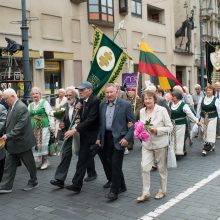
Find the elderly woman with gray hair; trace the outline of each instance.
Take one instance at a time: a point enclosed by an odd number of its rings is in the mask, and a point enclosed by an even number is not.
[[[34,131],[34,134],[36,139],[37,145],[33,148],[33,152],[37,168],[39,168],[42,170],[47,169],[48,165],[49,167],[48,155],[50,135],[50,132],[55,133],[55,126],[54,119],[51,115],[51,113],[52,109],[50,105],[46,100],[42,99],[42,94],[41,90],[37,87],[33,87],[31,93],[31,94],[33,101],[30,105],[29,103],[28,109],[30,114],[32,127]]]
[[[65,89],[61,88],[58,91],[57,96],[58,94],[58,96],[55,101],[55,109],[59,109],[65,105],[67,101],[67,98],[65,97],[66,91]],[[59,125],[60,121],[57,119],[55,119],[55,136],[56,138],[61,135],[59,135],[59,134],[61,130],[59,127]]]
[[[176,156],[186,155],[185,142],[187,119],[188,118],[193,122],[198,123],[196,124],[201,125],[200,121],[195,116],[188,105],[183,101],[182,100],[182,93],[178,91],[173,91],[172,94],[172,102],[170,103],[171,115],[171,119],[173,123],[174,127],[171,138],[171,145],[174,149]]]

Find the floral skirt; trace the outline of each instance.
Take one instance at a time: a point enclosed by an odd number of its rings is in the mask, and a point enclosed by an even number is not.
[[[35,147],[32,148],[33,153],[34,157],[48,155],[49,144],[50,136],[50,132],[49,127],[45,127],[44,129],[43,127],[42,134],[42,142],[41,144],[40,137],[40,129],[38,129],[37,136],[37,142],[38,146],[37,148]]]

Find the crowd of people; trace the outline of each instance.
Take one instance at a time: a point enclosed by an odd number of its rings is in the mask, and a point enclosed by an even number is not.
[[[142,194],[137,198],[137,202],[143,202],[151,199],[150,190],[150,174],[153,169],[157,169],[160,176],[160,187],[154,198],[161,199],[167,194],[167,163],[168,145],[174,150],[177,159],[181,159],[187,155],[187,145],[193,144],[193,137],[202,137],[204,143],[200,152],[204,156],[215,150],[216,138],[220,138],[220,128],[219,124],[220,112],[220,83],[218,82],[213,85],[208,85],[203,92],[200,85],[195,85],[195,92],[191,95],[187,87],[175,86],[172,91],[167,91],[150,84],[139,97],[136,88],[127,88],[126,92],[119,84],[107,84],[105,88],[105,99],[100,101],[93,91],[93,87],[90,82],[84,81],[77,87],[69,87],[65,89],[59,89],[55,107],[51,106],[43,97],[40,89],[36,87],[32,88],[31,97],[33,102],[27,106],[18,98],[16,92],[10,88],[0,93],[0,193],[11,193],[17,168],[23,163],[29,172],[30,178],[23,190],[27,191],[38,187],[37,169],[46,170],[49,165],[49,147],[52,135],[63,144],[60,150],[61,160],[50,183],[54,186],[72,191],[80,194],[84,181],[91,181],[97,178],[94,157],[98,153],[106,176],[106,182],[102,188],[109,188],[109,192],[105,195],[108,201],[117,200],[120,193],[127,192],[127,188],[123,172],[123,161],[124,155],[129,153],[134,148],[134,137],[137,121],[142,122],[150,137],[146,139],[140,139],[140,144],[142,148],[142,157],[141,164],[143,184]],[[65,184],[73,153],[78,156],[75,173],[70,186]],[[52,113],[57,110],[63,109],[63,117],[58,118]]]

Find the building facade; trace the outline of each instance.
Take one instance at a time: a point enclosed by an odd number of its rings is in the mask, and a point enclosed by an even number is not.
[[[113,38],[121,21],[124,23],[115,40],[134,60],[128,62],[123,72],[137,72],[137,66],[139,58],[139,42],[143,38],[155,52],[156,54],[181,83],[191,88],[198,81],[199,39],[199,6],[197,0],[186,1],[188,6],[187,11],[184,7],[184,1],[178,0],[108,0],[58,0],[54,1],[50,0],[27,0],[27,12],[29,27],[29,41],[31,72],[33,81],[32,85],[41,87],[44,92],[48,94],[55,92],[57,88],[73,85],[78,85],[81,81],[86,79],[91,65],[93,33],[93,28],[91,24],[96,24],[107,35],[111,38]],[[21,21],[21,0],[0,0],[0,13],[4,19],[0,19],[0,47],[6,47],[5,37],[15,40],[17,43],[21,43],[21,33],[19,20]],[[190,10],[194,8],[195,27],[191,33],[191,42],[189,51],[185,52],[186,37],[175,38],[175,34],[185,20],[191,15]],[[217,0],[213,0],[213,6],[215,10],[211,15],[206,33],[212,35],[214,40],[218,35],[218,5]],[[5,74],[7,68],[8,56],[3,53],[0,59],[0,74]],[[19,65],[21,65],[21,53],[14,54]],[[142,81],[144,87],[144,81],[150,78],[146,75],[142,75]]]

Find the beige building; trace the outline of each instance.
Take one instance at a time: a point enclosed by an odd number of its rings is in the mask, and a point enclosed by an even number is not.
[[[128,62],[124,72],[137,72],[137,67],[139,56],[139,52],[138,45],[143,36],[145,40],[169,69],[183,84],[192,88],[195,83],[197,83],[198,67],[194,64],[198,62],[199,46],[199,22],[198,18],[199,12],[198,0],[186,1],[188,5],[188,12],[184,6],[184,1],[180,0],[100,0],[91,0],[87,1],[81,0],[27,0],[27,14],[30,18],[29,27],[29,45],[30,53],[31,74],[33,81],[33,86],[39,86],[47,93],[53,93],[57,88],[72,85],[78,85],[81,81],[86,79],[90,69],[92,52],[92,41],[93,29],[91,24],[95,24],[101,28],[111,39],[117,30],[119,23],[123,20],[124,24],[115,40],[134,60]],[[21,34],[20,25],[17,21],[21,21],[21,0],[0,0],[0,12],[1,16],[0,25],[0,47],[6,47],[5,37],[8,37],[21,44]],[[195,11],[195,20],[197,28],[192,31],[192,40],[189,53],[185,51],[186,38],[175,38],[175,33],[187,16],[187,12],[190,17],[190,9],[196,6]],[[0,59],[0,70],[1,76],[4,75],[7,68],[7,56],[3,53]],[[216,38],[218,34],[218,23],[216,20],[215,25],[212,23],[212,32]],[[15,56],[19,66],[21,65],[20,53],[16,53]],[[216,11],[210,18],[210,22],[217,18]],[[213,0],[213,7],[217,7],[217,1]],[[149,76],[143,75],[143,83]],[[12,70],[11,77],[15,77]]]

